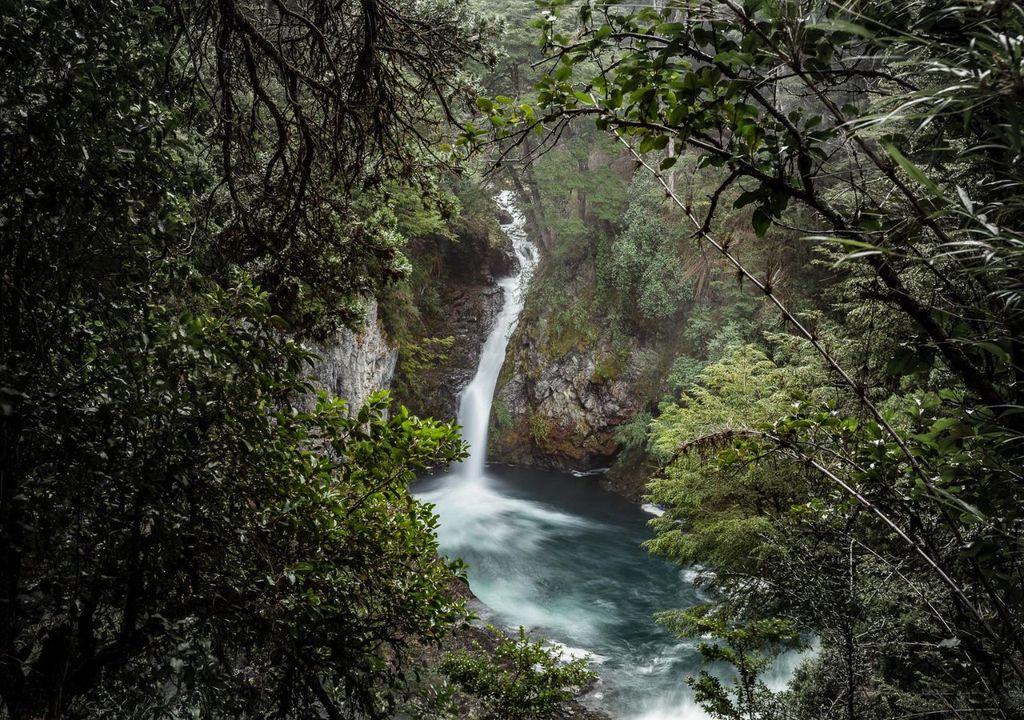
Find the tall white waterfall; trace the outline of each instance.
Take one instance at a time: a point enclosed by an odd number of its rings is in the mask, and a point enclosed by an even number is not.
[[[499,206],[511,216],[512,221],[501,228],[511,240],[518,263],[518,270],[511,276],[497,280],[504,296],[502,308],[483,347],[476,374],[461,395],[457,419],[463,430],[463,438],[469,445],[469,456],[456,470],[466,478],[481,478],[487,453],[487,436],[490,412],[498,376],[504,361],[509,338],[514,330],[523,307],[523,294],[537,259],[535,248],[528,238],[525,229],[525,217],[516,204],[516,196],[510,191],[504,191],[495,198]]]

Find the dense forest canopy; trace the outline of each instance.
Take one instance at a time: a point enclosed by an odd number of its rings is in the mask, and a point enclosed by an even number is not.
[[[118,1],[19,0],[0,7],[0,717],[557,718],[592,677],[583,659],[566,663],[522,632],[442,653],[468,621],[460,564],[439,557],[434,511],[407,492],[414,478],[465,456],[454,423],[417,417],[379,392],[357,407],[314,380],[312,344],[357,329],[376,302],[399,357],[393,389],[413,407],[451,351],[447,308],[490,257],[465,240],[497,225],[490,195],[500,184],[518,191],[542,253],[505,372],[592,350],[588,387],[628,386],[613,433],[568,441],[558,417],[494,402],[496,441],[558,458],[602,451],[662,509],[648,550],[698,571],[709,603],[665,610],[658,619],[680,637],[696,639],[711,667],[689,681],[696,699],[712,718],[1019,718],[1024,706],[1024,427],[1023,182],[1024,6],[1000,0],[835,3],[821,0],[479,1],[294,0]],[[785,690],[771,691],[761,676],[781,651],[813,647]]]

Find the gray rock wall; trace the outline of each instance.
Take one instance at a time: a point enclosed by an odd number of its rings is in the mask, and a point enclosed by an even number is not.
[[[492,449],[496,458],[518,463],[579,469],[609,466],[618,449],[614,434],[618,425],[639,411],[636,385],[644,363],[638,352],[623,362],[613,360],[609,350],[600,346],[569,352],[560,357],[550,357],[542,350],[544,338],[537,328],[523,327],[514,335],[499,384],[496,406],[492,414]]]
[[[422,371],[418,379],[418,402],[410,407],[420,415],[445,420],[454,420],[457,413],[459,395],[472,379],[476,372],[482,347],[502,306],[503,293],[500,287],[492,282],[486,285],[465,286],[452,294],[451,311],[443,332],[453,338],[454,342],[446,360],[440,366]]]
[[[356,411],[374,391],[390,388],[398,357],[397,349],[392,347],[378,320],[376,299],[367,302],[367,313],[364,327],[358,331],[343,329],[325,342],[315,345],[312,349],[319,357],[312,370],[313,376],[326,388],[336,395],[349,401],[352,412]]]

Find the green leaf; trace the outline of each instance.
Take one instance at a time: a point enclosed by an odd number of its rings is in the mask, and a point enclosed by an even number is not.
[[[581,91],[573,91],[573,95],[581,104],[590,106],[594,104],[592,98],[587,94]]]
[[[746,191],[740,194],[734,203],[733,207],[737,209],[745,207],[763,199],[765,195],[765,191],[760,188],[754,190]]]
[[[891,158],[916,182],[937,197],[942,197],[942,192],[936,183],[929,178],[897,149],[893,144],[885,144],[884,147]]]
[[[818,23],[812,23],[805,26],[807,29],[847,33],[870,39],[875,37],[871,31],[861,25],[845,20],[834,18],[827,21]]]
[[[758,237],[763,237],[772,224],[772,218],[769,213],[762,208],[758,207],[754,212],[752,218],[752,225]]]

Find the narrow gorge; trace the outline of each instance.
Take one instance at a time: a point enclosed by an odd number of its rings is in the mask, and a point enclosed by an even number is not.
[[[514,274],[498,281],[504,301],[484,344],[475,376],[460,394],[458,417],[470,456],[450,472],[421,481],[415,488],[417,498],[433,505],[440,518],[438,536],[442,553],[467,561],[471,591],[481,602],[480,612],[484,620],[506,628],[525,626],[530,634],[556,642],[565,656],[587,656],[600,678],[583,700],[586,705],[631,720],[690,720],[706,717],[694,703],[683,679],[701,669],[701,659],[693,642],[681,642],[655,621],[654,614],[667,608],[688,607],[707,599],[692,584],[693,572],[649,555],[641,545],[652,536],[647,524],[652,512],[600,486],[594,473],[487,464],[487,434],[496,382],[523,305],[523,296],[537,260],[537,250],[527,237],[525,219],[510,191],[499,194],[497,202],[510,221],[501,227],[512,241],[518,268]],[[784,684],[793,663],[792,656],[780,662],[772,677]]]
[[[742,0],[216,0],[14,0],[0,4],[0,720],[1024,720],[1024,0]]]

